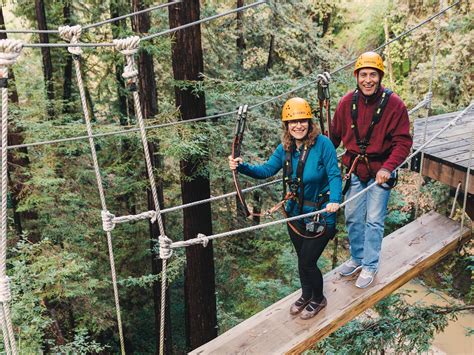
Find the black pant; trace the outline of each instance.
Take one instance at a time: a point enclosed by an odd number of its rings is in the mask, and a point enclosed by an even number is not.
[[[316,263],[329,241],[335,234],[335,226],[327,226],[325,234],[317,238],[310,239],[299,236],[289,227],[288,228],[289,234],[296,251],[298,258],[298,266],[303,298],[307,299],[311,298],[318,302],[322,300],[323,296],[323,276]]]

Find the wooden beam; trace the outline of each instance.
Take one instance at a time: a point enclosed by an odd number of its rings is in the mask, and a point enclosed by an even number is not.
[[[433,159],[431,157],[425,156],[423,164],[423,175],[439,181],[452,187],[457,188],[459,182],[462,182],[461,189],[463,192],[465,188],[465,181],[467,172],[462,170],[454,165],[450,165],[444,164]],[[469,194],[474,194],[474,169],[471,173],[468,190]]]
[[[289,314],[290,305],[301,295],[299,290],[255,315],[208,343],[194,350],[190,354],[297,354],[312,347],[315,343],[329,335],[364,311],[425,270],[435,264],[452,251],[462,242],[470,238],[470,230],[466,227],[461,235],[459,224],[435,212],[430,212],[386,237],[383,243],[380,268],[373,285],[366,289],[359,289],[354,286],[354,278],[342,278],[336,269],[325,275],[325,293],[329,304],[314,319],[304,321]]]

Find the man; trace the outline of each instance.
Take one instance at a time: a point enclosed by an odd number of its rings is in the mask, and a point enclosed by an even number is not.
[[[341,161],[346,168],[346,199],[350,198],[374,182],[378,184],[346,205],[345,211],[346,225],[349,236],[351,258],[342,265],[340,275],[349,276],[361,271],[355,285],[360,288],[368,287],[373,281],[379,267],[379,258],[384,230],[384,224],[390,192],[388,184],[393,183],[392,172],[408,155],[413,141],[409,132],[409,119],[406,107],[399,97],[381,85],[384,74],[383,59],[376,52],[365,52],[358,58],[355,65],[354,74],[358,87],[344,96],[339,103],[335,113],[330,131],[333,144],[338,147],[341,141],[347,150]]]

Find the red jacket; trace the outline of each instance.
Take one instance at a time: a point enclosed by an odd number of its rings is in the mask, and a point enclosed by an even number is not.
[[[367,150],[367,156],[376,156],[368,161],[373,175],[383,168],[391,172],[406,159],[410,151],[412,143],[408,113],[405,104],[394,92],[390,97],[380,121],[374,127]],[[341,141],[347,150],[342,159],[343,164],[348,168],[351,163],[351,157],[355,154],[359,154],[360,150],[356,142],[354,131],[351,127],[352,123],[351,112],[351,103],[353,91],[351,91],[340,100],[333,118],[330,131],[333,144],[337,148]],[[372,120],[375,109],[378,107],[383,89],[382,86],[375,96],[368,99],[361,93],[359,94],[357,123],[361,140],[365,137],[369,126]],[[364,161],[359,161],[355,173],[361,180],[365,181],[372,177]]]

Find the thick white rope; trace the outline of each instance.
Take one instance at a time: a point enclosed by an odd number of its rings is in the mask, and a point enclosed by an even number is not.
[[[460,187],[462,186],[462,182],[459,182],[456,189],[450,214],[449,218],[453,218],[457,201],[458,195],[459,195]]]
[[[8,335],[8,330],[6,324],[3,308],[3,306],[0,306],[0,326],[2,330],[5,351],[7,355],[12,355],[10,343]]]
[[[100,200],[102,208],[102,211],[108,211],[106,203],[104,189],[94,142],[89,109],[87,103],[80,65],[80,57],[81,51],[79,47],[73,47],[68,47],[69,52],[72,54],[81,101],[89,142]],[[117,321],[121,351],[122,354],[125,354],[125,348],[121,316],[118,288],[116,277],[116,270],[115,265],[111,231],[104,228],[107,238],[107,242],[113,289]],[[63,39],[71,41],[72,45],[78,43],[81,32],[80,26],[63,26],[58,29]]]
[[[6,273],[7,239],[7,204],[8,182],[8,158],[7,154],[8,138],[8,89],[7,84],[9,67],[15,63],[21,52],[23,45],[20,41],[9,39],[0,40],[0,72],[2,104],[1,131],[1,144],[2,148],[1,155],[1,218],[0,241],[0,307],[2,308],[0,321],[4,339],[5,349],[7,353],[17,354],[16,343],[14,335],[12,322],[10,314],[9,303],[11,300],[11,295],[9,283],[9,279]]]
[[[149,148],[140,100],[139,94],[137,90],[137,86],[138,70],[136,66],[134,56],[138,51],[140,41],[140,37],[136,36],[114,40],[117,49],[125,56],[127,65],[124,68],[124,72],[122,76],[127,80],[127,84],[131,90],[133,95],[135,109],[135,113],[139,127],[145,157],[146,167],[153,199],[155,210],[155,218],[158,224],[160,235],[159,239],[170,239],[165,235],[165,231],[160,208],[157,190]],[[167,258],[162,258],[161,285],[161,299],[160,322],[160,347],[159,351],[160,355],[164,354],[165,319],[167,272]]]
[[[320,210],[300,215],[266,223],[252,226],[244,228],[207,236],[207,241],[212,240],[261,229],[271,226],[283,223],[310,217],[326,212],[326,208]],[[467,107],[453,119],[436,133],[428,140],[402,162],[394,171],[398,170],[411,159],[440,135],[451,127],[456,125],[457,121],[474,108],[474,102],[471,102],[469,106]],[[160,243],[160,248],[168,249],[175,249],[181,247],[185,247],[193,245],[203,244],[203,239],[202,236],[195,238],[184,241],[179,241],[171,243],[171,244],[167,241]],[[349,199],[340,204],[340,208],[344,206],[364,193],[378,184],[374,182]],[[173,253],[169,250],[160,251],[161,254],[169,256]]]
[[[442,15],[439,18],[439,23],[437,27],[436,32],[433,48],[432,60],[431,71],[429,82],[429,86],[427,96],[429,97],[429,101],[427,101],[426,107],[427,109],[424,121],[423,137],[422,142],[423,144],[426,140],[428,123],[428,118],[431,112],[432,89],[434,78],[436,63],[436,58],[438,50],[439,40],[441,28]],[[424,181],[423,176],[424,154],[422,150],[420,160],[420,167],[418,183],[417,195],[415,209],[415,219],[418,215],[420,201],[421,189]],[[443,6],[443,0],[439,0],[439,6],[441,10]]]

